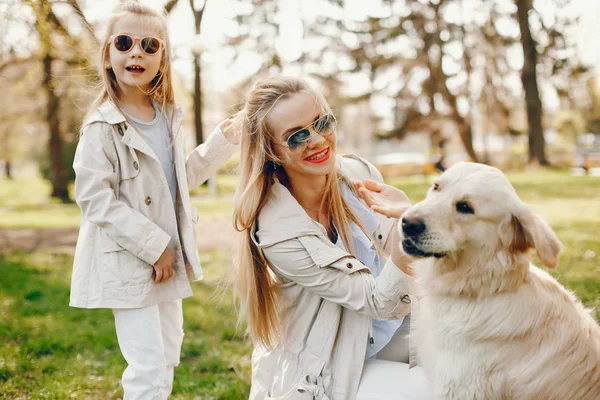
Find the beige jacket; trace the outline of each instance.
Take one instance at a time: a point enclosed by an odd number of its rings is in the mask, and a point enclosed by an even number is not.
[[[194,225],[197,221],[197,210],[191,206],[188,189],[199,185],[215,172],[231,155],[236,147],[229,143],[218,129],[211,134],[205,143],[197,147],[186,160],[181,110],[175,109],[173,121],[174,142],[173,153],[178,186],[177,203],[174,208],[168,185],[159,161],[150,147],[135,128],[127,123],[124,117],[111,102],[106,102],[84,121],[73,165],[76,174],[75,197],[81,211],[80,231],[77,243],[72,277],[70,306],[86,308],[135,308],[186,297],[192,294],[188,276],[193,280],[201,278],[202,274],[194,234]],[[167,246],[175,257],[174,276],[158,285],[153,280],[153,265]],[[184,251],[192,269],[186,274],[183,253]]]
[[[312,399],[351,400],[355,398],[363,367],[371,319],[391,319],[403,316],[410,312],[409,277],[388,260],[380,276],[375,280],[368,268],[329,240],[323,227],[311,219],[287,189],[282,184],[276,184],[253,229],[255,242],[262,250],[271,268],[280,283],[280,293],[284,306],[284,340],[272,351],[257,347],[252,354],[252,385],[250,399]],[[349,178],[383,180],[378,171],[365,161],[356,157],[342,156],[337,159],[339,169]],[[374,235],[382,246],[389,248],[388,237],[396,221],[378,215],[379,225]]]

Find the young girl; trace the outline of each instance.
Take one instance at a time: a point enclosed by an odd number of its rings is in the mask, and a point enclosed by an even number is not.
[[[84,122],[74,162],[76,200],[81,209],[81,224],[74,262],[70,306],[86,308],[109,308],[113,310],[119,346],[128,365],[123,375],[124,399],[167,399],[172,389],[174,368],[179,362],[183,333],[182,299],[192,294],[189,280],[199,280],[202,274],[194,236],[194,226],[198,217],[190,203],[189,189],[200,184],[216,171],[229,157],[235,148],[233,134],[216,129],[186,160],[181,110],[175,106],[169,57],[171,52],[165,19],[154,11],[137,3],[130,2],[120,6],[109,21],[100,56],[101,93]]]
[[[260,81],[232,125],[242,133],[240,177],[234,214],[235,228],[241,232],[237,263],[237,294],[254,343],[251,399],[355,399],[360,391],[370,398],[427,399],[423,373],[419,368],[408,371],[408,318],[404,318],[410,311],[408,258],[403,253],[396,237],[396,219],[376,214],[360,200],[363,195],[375,206],[388,206],[385,212],[399,219],[409,202],[402,191],[373,182],[355,191],[350,179],[369,179],[381,181],[381,175],[372,165],[356,156],[336,156],[336,120],[324,98],[299,78],[277,77]],[[391,257],[385,261],[384,251],[391,251]]]

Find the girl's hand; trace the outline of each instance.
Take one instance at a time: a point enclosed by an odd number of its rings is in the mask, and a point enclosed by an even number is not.
[[[372,210],[388,217],[399,219],[403,214],[411,205],[410,201],[404,192],[392,186],[367,179],[368,180],[356,181],[352,182],[359,195]]]
[[[155,282],[158,283],[165,281],[172,277],[174,273],[173,268],[174,258],[168,248],[165,249],[159,258],[154,265],[155,275]]]
[[[236,145],[240,143],[240,136],[237,131],[236,132],[233,128],[232,121],[231,119],[226,119],[218,125],[218,127],[221,131],[227,140],[229,142]]]

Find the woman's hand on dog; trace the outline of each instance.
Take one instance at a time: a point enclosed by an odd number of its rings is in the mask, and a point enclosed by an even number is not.
[[[372,210],[388,217],[399,219],[403,214],[411,205],[410,200],[404,192],[392,186],[367,179],[360,181],[356,180],[352,182],[359,195]]]

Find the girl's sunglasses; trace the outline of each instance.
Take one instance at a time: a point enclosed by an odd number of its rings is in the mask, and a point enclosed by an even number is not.
[[[161,48],[162,44],[162,40],[152,37],[145,37],[140,39],[139,37],[134,37],[124,34],[116,35],[111,37],[111,40],[117,50],[121,52],[128,52],[134,47],[135,43],[140,43],[140,46],[144,52],[151,55],[157,53]]]
[[[295,132],[290,136],[288,138],[286,143],[288,148],[291,152],[300,152],[305,147],[312,136],[310,129],[312,126],[314,132],[324,137],[331,135],[335,131],[336,125],[336,118],[331,114],[325,114],[311,124],[304,128]]]

